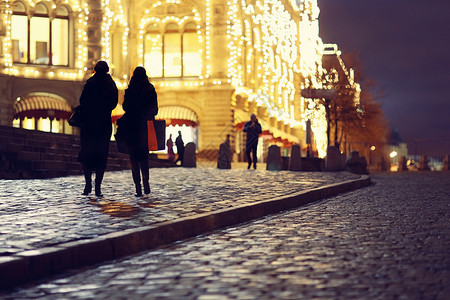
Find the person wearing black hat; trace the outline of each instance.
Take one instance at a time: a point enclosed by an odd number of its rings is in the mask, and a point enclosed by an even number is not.
[[[108,64],[104,61],[98,61],[94,68],[94,75],[87,80],[85,84],[79,100],[84,123],[80,131],[80,138],[81,148],[78,157],[78,161],[82,163],[85,180],[85,187],[82,195],[88,195],[92,190],[92,174],[94,170],[96,174],[95,181],[95,195],[99,197],[103,196],[101,192],[101,185],[106,167],[112,128],[111,113],[118,103],[118,90],[114,81],[108,73],[109,69]]]
[[[123,106],[124,111],[127,116],[128,123],[126,128],[129,139],[128,143],[130,159],[132,170],[132,175],[136,190],[136,197],[142,196],[141,177],[142,172],[142,183],[145,195],[150,193],[148,155],[149,151],[148,147],[147,120],[155,120],[155,117],[158,113],[158,108],[157,95],[154,87],[149,81],[146,71],[143,67],[136,67],[130,80],[129,86],[125,91]]]

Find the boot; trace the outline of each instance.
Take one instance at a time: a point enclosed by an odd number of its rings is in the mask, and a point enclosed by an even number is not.
[[[131,165],[133,181],[135,185],[136,191],[135,197],[141,197],[142,195],[142,190],[140,180],[141,180],[140,175],[140,171],[139,164],[137,161],[133,160],[131,160]]]
[[[144,181],[143,184],[144,189],[144,193],[148,195],[148,193],[149,195],[151,191],[148,179],[147,181]]]
[[[144,193],[148,195],[151,192],[149,182],[149,172],[148,159],[145,159],[145,160],[141,162],[141,164],[142,180],[144,189]]]
[[[142,184],[139,183],[135,184],[136,192],[135,196],[137,197],[141,197],[143,196],[142,192],[141,185]]]
[[[97,185],[96,183],[95,190],[95,195],[98,197],[103,197],[103,194],[101,192],[101,185]]]
[[[84,190],[82,194],[82,195],[86,196],[90,194],[92,190],[92,182],[86,182],[85,185]]]
[[[101,185],[103,178],[104,174],[104,170],[98,170],[96,171],[95,186],[95,195],[98,197],[103,197],[103,194],[101,192]]]
[[[85,186],[84,190],[82,194],[83,195],[87,196],[92,190],[92,178],[91,180],[92,174],[92,170],[88,168],[85,166],[83,166],[83,170],[85,179]]]

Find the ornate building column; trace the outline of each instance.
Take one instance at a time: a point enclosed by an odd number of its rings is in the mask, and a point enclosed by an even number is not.
[[[210,74],[212,78],[223,79],[227,78],[227,66],[229,55],[227,44],[227,4],[222,0],[210,0],[210,19],[211,24],[210,31],[211,29],[210,56],[210,61],[209,63],[211,67]]]
[[[89,13],[87,24],[87,44],[88,58],[86,62],[86,66],[88,69],[89,73],[95,64],[101,57],[102,45],[101,38],[102,40],[102,23],[103,13],[100,0],[87,0],[88,5]]]
[[[130,79],[132,75],[135,68],[143,65],[143,60],[139,56],[139,43],[142,43],[139,39],[139,32],[140,30],[139,25],[141,21],[144,17],[142,13],[142,7],[143,3],[136,3],[136,1],[128,1],[128,14],[129,12],[128,21],[128,25],[130,29],[128,33],[128,40],[127,71],[128,79]],[[150,72],[147,70],[147,74]]]

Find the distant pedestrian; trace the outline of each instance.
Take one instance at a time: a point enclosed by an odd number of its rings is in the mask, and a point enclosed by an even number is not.
[[[175,141],[175,144],[177,148],[178,157],[176,161],[175,162],[176,164],[179,160],[182,166],[183,165],[184,157],[184,152],[185,148],[181,133],[181,131],[178,131],[178,135]]]
[[[247,133],[246,148],[246,153],[248,164],[248,168],[249,170],[253,162],[254,169],[256,169],[257,157],[257,148],[259,136],[262,132],[261,126],[255,114],[251,114],[251,120],[245,123],[243,131]],[[251,153],[253,153],[253,160],[252,162]]]
[[[123,106],[125,112],[124,116],[127,115],[125,128],[128,132],[128,143],[130,159],[132,171],[132,175],[136,190],[136,197],[142,196],[141,175],[142,172],[142,183],[145,195],[151,192],[149,182],[148,143],[147,120],[154,120],[158,112],[158,108],[157,95],[154,87],[149,81],[146,71],[143,67],[136,67],[130,80],[129,86],[125,91]]]
[[[166,145],[168,149],[168,158],[170,161],[174,161],[175,157],[175,154],[173,150],[173,147],[172,134],[170,134],[168,139],[166,143]]]
[[[118,103],[118,90],[114,81],[108,73],[109,69],[108,64],[104,61],[98,61],[94,68],[94,75],[87,80],[84,86],[80,99],[81,110],[85,126],[81,127],[80,136],[81,148],[78,157],[78,161],[82,163],[85,180],[85,187],[82,195],[88,195],[92,190],[92,174],[94,170],[96,174],[95,181],[95,195],[102,198],[101,185],[106,167],[112,128],[111,113]]]

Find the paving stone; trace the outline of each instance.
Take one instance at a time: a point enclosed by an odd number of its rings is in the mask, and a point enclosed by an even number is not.
[[[5,295],[5,299],[31,299],[44,294],[46,299],[75,299],[92,296],[96,298],[171,299],[396,299],[448,299],[450,266],[450,192],[448,188],[450,173],[423,173],[381,174],[373,176],[376,185],[321,201],[300,208],[194,238],[149,252],[59,276],[45,284],[20,288]],[[91,288],[82,288],[83,283],[92,284]]]
[[[75,176],[38,180],[0,180],[0,252],[5,254],[51,246],[62,243],[91,238],[121,230],[155,224],[184,217],[254,202],[300,191],[309,188],[346,180],[358,177],[348,173],[313,173],[252,171],[235,169],[231,170],[199,169],[169,168],[165,169],[151,169],[151,179],[152,193],[149,197],[134,198],[133,185],[130,171],[106,172],[102,189],[105,197],[101,199],[92,196],[86,197],[80,195],[84,185],[83,176]],[[254,181],[248,182],[247,178],[250,173]]]

